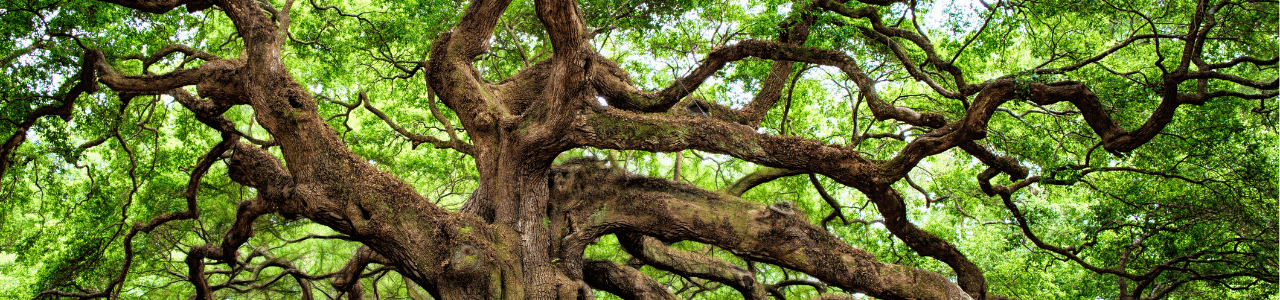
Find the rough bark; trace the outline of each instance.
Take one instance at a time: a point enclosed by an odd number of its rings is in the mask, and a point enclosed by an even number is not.
[[[357,299],[362,291],[356,283],[369,264],[387,265],[419,285],[437,299],[579,299],[592,297],[592,287],[630,299],[674,299],[674,295],[637,270],[582,257],[587,246],[605,234],[618,234],[626,251],[647,265],[684,276],[706,278],[735,288],[747,299],[764,299],[766,290],[751,271],[716,258],[669,248],[667,242],[694,241],[723,249],[747,261],[769,263],[808,274],[825,284],[883,299],[986,299],[988,294],[983,271],[952,244],[912,224],[902,196],[892,187],[927,157],[959,147],[992,168],[979,176],[988,194],[1002,193],[1025,233],[1034,238],[1004,187],[992,187],[988,180],[1003,171],[1016,181],[1027,177],[1027,168],[974,142],[986,137],[988,120],[1005,102],[1020,99],[1043,105],[1067,101],[1077,107],[1106,150],[1125,153],[1147,142],[1169,123],[1177,107],[1233,94],[1204,91],[1180,93],[1176,84],[1190,80],[1223,80],[1274,92],[1277,82],[1254,82],[1211,70],[1240,63],[1274,64],[1276,60],[1239,60],[1220,65],[1198,64],[1200,71],[1188,71],[1189,57],[1169,76],[1162,103],[1142,127],[1128,132],[1116,124],[1086,85],[1074,82],[1048,84],[1002,79],[968,84],[959,69],[938,57],[929,41],[919,34],[883,24],[874,6],[853,9],[831,0],[802,6],[777,42],[749,40],[716,49],[689,75],[654,93],[634,87],[625,70],[589,48],[587,28],[573,0],[535,0],[536,15],[548,34],[553,56],[499,82],[486,82],[473,62],[488,50],[493,31],[510,0],[471,0],[454,30],[437,38],[423,67],[426,85],[457,116],[472,144],[411,134],[361,97],[364,106],[408,139],[466,152],[478,167],[478,186],[459,212],[446,211],[416,193],[410,185],[380,170],[352,152],[319,114],[313,95],[293,79],[280,56],[288,17],[272,19],[256,0],[215,1],[108,1],[145,12],[162,13],[183,5],[194,11],[216,5],[229,17],[246,46],[241,58],[223,59],[181,46],[165,47],[150,57],[140,57],[146,66],[173,52],[208,61],[200,66],[158,75],[119,75],[96,51],[86,55],[80,82],[60,105],[39,109],[0,150],[0,158],[7,157],[37,117],[53,114],[68,118],[76,95],[93,91],[95,79],[124,96],[170,94],[203,123],[220,132],[225,139],[201,159],[187,191],[188,210],[149,224],[137,224],[126,240],[168,221],[199,218],[194,190],[214,159],[230,149],[229,174],[234,182],[257,189],[258,197],[240,203],[235,222],[217,245],[191,246],[185,262],[197,299],[208,299],[218,287],[209,285],[204,272],[210,263],[237,267],[240,247],[253,235],[253,220],[268,213],[302,217],[333,229],[364,245],[344,268],[333,275],[332,285]],[[777,102],[795,61],[837,68],[855,84],[878,120],[893,120],[926,129],[887,161],[869,159],[849,145],[833,145],[802,137],[765,135],[756,129],[764,116]],[[738,198],[747,190],[771,179],[807,173],[826,201],[839,210],[839,201],[824,192],[814,173],[863,192],[877,207],[887,229],[918,253],[945,263],[956,273],[956,283],[930,271],[882,262],[815,225],[787,202],[765,205]],[[804,46],[810,28],[824,10],[872,22],[863,34],[888,46],[910,75],[946,97],[965,100],[965,113],[954,121],[934,112],[920,112],[880,99],[874,82],[847,53]],[[558,155],[576,147],[671,152],[691,149],[723,154],[765,166],[717,193],[688,184],[639,176],[590,158],[552,164]],[[699,85],[727,65],[750,57],[775,60],[761,91],[740,111],[688,97]],[[234,105],[249,105],[272,140],[254,144],[280,148],[280,158],[255,145],[238,142],[243,135],[221,114]],[[927,63],[950,76],[951,92],[913,61],[896,39],[904,39],[924,51]],[[1203,41],[1204,34],[1193,28],[1187,36]],[[1186,53],[1202,51],[1195,43],[1188,43]],[[609,106],[596,105],[596,96],[604,97]],[[197,96],[180,89],[196,85]],[[866,1],[887,6],[892,1]]]
[[[767,206],[673,181],[636,176],[608,166],[599,161],[583,159],[567,163],[557,168],[553,181],[553,195],[567,208],[566,215],[578,229],[565,238],[565,253],[579,253],[589,243],[600,235],[621,232],[634,232],[667,241],[691,240],[725,249],[748,260],[770,263],[804,272],[831,285],[885,299],[968,299],[968,295],[953,283],[934,273],[910,267],[882,263],[865,251],[848,246],[820,228],[809,223],[805,217],[785,202]],[[581,258],[564,257],[566,265],[582,264]],[[729,266],[720,272],[732,270]],[[712,267],[716,264],[701,264]]]

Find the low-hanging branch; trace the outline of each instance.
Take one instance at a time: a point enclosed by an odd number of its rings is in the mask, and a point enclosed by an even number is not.
[[[556,172],[556,178],[573,178],[568,181],[556,181],[552,190],[556,199],[561,199],[568,208],[568,219],[581,229],[566,237],[565,253],[580,253],[590,241],[603,234],[618,231],[634,232],[670,241],[690,240],[719,247],[746,259],[774,264],[800,271],[847,290],[862,292],[872,296],[892,299],[905,298],[927,299],[968,298],[968,294],[937,274],[909,267],[881,263],[867,252],[846,245],[825,231],[811,224],[787,202],[766,206],[729,196],[701,190],[687,184],[637,176],[605,166],[602,161],[580,160],[562,165]],[[581,264],[581,258],[562,257],[565,264],[575,267]],[[600,205],[588,199],[604,199],[612,209],[602,210]]]
[[[584,261],[583,268],[586,283],[592,287],[627,299],[648,300],[672,300],[681,299],[651,277],[637,270],[619,265],[611,261],[589,259]]]
[[[684,277],[694,277],[706,279],[721,283],[729,286],[741,293],[744,299],[757,300],[766,299],[764,286],[757,282],[754,274],[745,269],[716,258],[673,248],[652,237],[641,234],[623,232],[616,234],[624,250],[645,264],[661,270],[671,272]]]

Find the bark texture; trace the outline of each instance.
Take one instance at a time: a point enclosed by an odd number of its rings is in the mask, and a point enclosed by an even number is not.
[[[246,46],[241,58],[225,59],[180,46],[163,48],[154,57],[178,53],[208,61],[198,67],[157,75],[118,74],[96,51],[86,55],[81,80],[59,105],[36,109],[0,150],[6,156],[36,119],[49,114],[69,118],[74,98],[103,84],[123,96],[169,94],[225,139],[201,159],[187,195],[189,210],[135,226],[129,238],[168,221],[198,218],[194,189],[213,160],[229,151],[230,179],[258,190],[257,197],[240,203],[235,222],[219,244],[195,245],[186,260],[196,299],[208,299],[218,287],[207,283],[209,264],[238,265],[240,249],[253,234],[253,220],[265,214],[307,218],[364,245],[344,268],[332,275],[332,286],[357,300],[362,292],[356,283],[369,264],[383,265],[414,281],[437,299],[585,299],[596,289],[631,299],[676,299],[672,293],[639,271],[613,262],[584,259],[583,250],[604,235],[616,233],[627,252],[643,264],[683,276],[705,279],[732,287],[748,299],[765,299],[773,287],[763,285],[748,268],[698,253],[670,248],[669,242],[694,241],[728,251],[746,261],[767,263],[808,274],[823,284],[884,299],[990,299],[983,271],[952,244],[912,224],[902,195],[892,187],[925,158],[958,147],[992,168],[980,177],[988,194],[1002,194],[1021,224],[1025,222],[1007,195],[1018,188],[992,187],[988,180],[1002,172],[1019,181],[1028,177],[1027,168],[974,142],[986,137],[988,120],[1006,101],[1025,100],[1041,105],[1066,102],[1077,107],[1106,150],[1125,153],[1143,145],[1167,125],[1180,104],[1197,104],[1222,95],[1207,91],[1178,92],[1178,82],[1217,77],[1274,93],[1277,83],[1242,81],[1207,71],[1189,71],[1185,64],[1167,75],[1168,89],[1154,115],[1132,132],[1117,125],[1085,83],[1028,83],[1008,78],[968,84],[961,70],[938,57],[929,41],[919,34],[882,23],[878,7],[895,2],[868,1],[857,9],[829,0],[800,4],[776,41],[746,40],[715,49],[688,75],[659,91],[645,91],[631,84],[626,71],[585,43],[591,34],[574,0],[535,0],[535,12],[552,45],[552,56],[496,83],[485,80],[473,63],[488,50],[497,22],[511,4],[509,0],[472,0],[455,28],[434,40],[427,60],[419,64],[432,93],[457,116],[471,143],[408,134],[363,97],[349,109],[362,105],[412,140],[468,153],[479,171],[478,187],[458,213],[441,209],[399,180],[354,154],[318,113],[316,99],[293,78],[281,58],[281,44],[288,39],[288,10],[267,12],[259,2],[247,0],[185,1],[109,0],[145,12],[162,13],[183,5],[195,11],[215,6],[231,20]],[[873,160],[848,145],[833,145],[806,138],[759,133],[761,119],[778,103],[797,62],[832,67],[851,79],[877,119],[917,126],[926,133],[905,141],[906,146],[889,160]],[[942,275],[916,268],[881,262],[871,254],[843,242],[787,203],[765,205],[738,198],[762,182],[805,173],[838,213],[839,204],[822,190],[818,174],[864,193],[879,210],[884,227],[919,254],[944,262],[955,274]],[[879,97],[875,84],[854,58],[841,52],[804,46],[812,26],[822,12],[869,21],[862,33],[885,44],[912,76],[945,97],[964,101],[966,111],[959,119],[896,105]],[[605,161],[586,158],[553,164],[559,154],[578,147],[666,152],[696,150],[729,155],[764,167],[715,193],[681,182],[635,175]],[[760,91],[740,110],[688,96],[727,64],[750,58],[774,60]],[[236,105],[252,106],[256,119],[271,135],[271,141],[240,142],[244,134],[221,114]],[[919,47],[937,73],[911,61],[900,40]],[[314,278],[295,274],[298,283],[309,286]],[[272,155],[265,147],[279,147],[281,156]],[[197,96],[180,88],[197,86]]]

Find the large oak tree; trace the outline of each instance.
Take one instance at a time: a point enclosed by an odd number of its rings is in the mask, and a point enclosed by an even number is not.
[[[3,8],[4,128],[0,159],[5,212],[0,212],[0,269],[15,298],[222,298],[246,295],[299,298],[578,299],[613,295],[624,299],[842,297],[893,299],[1107,298],[1114,299],[1257,297],[1275,293],[1277,278],[1277,3],[1273,1],[1001,1],[990,3],[807,0],[795,2],[491,0],[380,3],[243,0],[109,0],[101,2],[6,1]]]

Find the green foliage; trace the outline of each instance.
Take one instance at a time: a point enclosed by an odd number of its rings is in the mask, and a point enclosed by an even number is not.
[[[1197,106],[1183,105],[1161,135],[1133,152],[1115,156],[1099,149],[1097,136],[1068,102],[1043,106],[1012,100],[992,117],[988,138],[978,142],[1059,184],[1035,184],[1013,196],[1033,231],[1046,243],[1063,247],[1088,243],[1078,254],[1086,264],[1138,273],[1191,253],[1206,253],[1191,271],[1161,273],[1160,281],[1177,282],[1198,273],[1255,272],[1270,280],[1235,278],[1186,283],[1168,298],[1275,299],[1277,266],[1278,132],[1275,98],[1259,101],[1222,97]],[[133,224],[186,208],[182,194],[195,161],[220,139],[169,97],[139,97],[128,101],[106,91],[76,98],[72,121],[49,117],[38,120],[0,178],[0,299],[28,299],[47,289],[101,288],[120,273],[124,258],[123,236]],[[448,131],[469,138],[432,117],[429,93],[419,77],[392,79],[425,59],[433,41],[456,23],[467,2],[435,0],[385,1],[292,1],[292,26],[282,54],[296,79],[319,97],[319,111],[356,154],[406,182],[443,207],[457,210],[477,185],[473,159],[453,151],[412,144],[364,108],[348,108],[366,90],[369,102],[410,132],[447,139]],[[1134,43],[1089,66],[1061,74],[1033,75],[1037,66],[1059,67],[1099,53],[1137,33],[1183,34],[1196,3],[1188,1],[1004,1],[995,9],[927,1],[880,10],[886,23],[927,33],[943,58],[964,70],[970,83],[1011,76],[1023,84],[1071,80],[1087,83],[1124,129],[1141,127],[1161,101],[1151,88],[1163,84],[1160,68],[1173,69],[1185,41],[1178,39]],[[226,17],[216,10],[146,14],[98,1],[5,1],[0,4],[0,57],[16,56],[0,67],[0,138],[8,138],[27,115],[43,105],[56,105],[71,87],[85,47],[103,50],[119,71],[131,74],[168,72],[185,66],[176,54],[145,70],[127,55],[147,55],[167,44],[186,44],[226,58],[238,57],[243,47]],[[986,271],[991,293],[1025,299],[1117,299],[1119,277],[1087,271],[1081,264],[1034,247],[1000,199],[980,193],[974,177],[986,167],[958,149],[925,159],[910,175],[923,193],[903,181],[894,186],[906,196],[911,219],[924,229],[951,242]],[[690,72],[710,50],[746,39],[774,40],[806,1],[586,0],[578,4],[594,35],[590,44],[626,69],[637,86],[658,90]],[[898,122],[878,122],[853,85],[835,68],[796,63],[795,82],[763,120],[761,133],[792,135],[851,147],[870,160],[885,160],[925,132]],[[236,204],[257,192],[229,181],[225,165],[217,162],[199,186],[201,222],[175,222],[133,239],[134,260],[120,297],[130,299],[173,299],[191,296],[182,261],[189,246],[216,242],[234,220]],[[958,118],[967,107],[909,78],[889,49],[860,34],[870,22],[824,13],[805,45],[848,53],[877,83],[880,97],[897,105]],[[561,157],[603,156],[640,175],[673,178],[711,190],[723,188],[758,167],[725,155],[688,150],[677,154],[576,148]],[[358,245],[334,239],[294,240],[333,232],[308,221],[269,216],[258,220],[258,234],[241,250],[263,248],[314,275],[339,270]],[[841,205],[846,218],[864,223],[832,221],[827,229],[851,245],[870,251],[883,261],[954,275],[943,263],[916,254],[876,222],[880,215],[860,192],[822,177],[819,181]],[[487,80],[498,82],[551,55],[531,0],[516,0],[499,23],[491,50],[476,63]],[[1205,46],[1204,60],[1217,64],[1246,53],[1263,59],[1276,56],[1276,3],[1256,2],[1231,6],[1215,36],[1229,37]],[[739,109],[759,90],[772,62],[749,58],[724,68],[692,95]],[[816,224],[833,211],[803,175],[763,184],[743,196],[759,203],[791,202]],[[640,270],[686,295],[720,300],[740,297],[732,288],[691,280],[645,266]],[[298,299],[301,291],[288,279],[248,293],[221,292],[218,297]],[[408,296],[413,288],[392,271],[360,283],[385,295]],[[610,234],[586,250],[586,257],[625,263],[629,257]],[[1276,67],[1241,64],[1224,70],[1257,81],[1275,80]],[[224,114],[256,138],[269,139],[245,106]],[[679,242],[674,247],[707,254],[745,267],[747,263],[727,251],[692,242]],[[806,275],[758,262],[759,281],[769,284]],[[784,291],[789,298],[816,297],[816,289],[796,286]],[[1257,91],[1216,80],[1206,84],[1213,89],[1246,92]],[[252,278],[250,273],[213,278],[215,282]],[[925,53],[911,46],[907,54],[920,63]],[[905,138],[861,139],[879,132]],[[453,112],[438,104],[453,125],[460,124]],[[1096,170],[1120,167],[1148,170],[1150,174],[1120,170]],[[281,269],[267,269],[258,278],[276,277]],[[1152,11],[1153,19],[1141,19],[1132,11]],[[1003,174],[992,183],[1011,184]],[[1141,248],[1129,246],[1145,235]],[[267,1],[279,9],[287,2]]]

